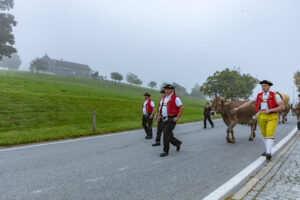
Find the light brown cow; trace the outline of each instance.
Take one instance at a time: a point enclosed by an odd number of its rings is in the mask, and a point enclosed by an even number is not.
[[[289,104],[285,104],[285,109],[283,111],[279,112],[278,113],[278,122],[280,125],[281,121],[283,124],[287,121],[287,116],[290,110],[290,106]],[[282,117],[282,120],[281,119]]]
[[[250,126],[251,130],[251,135],[250,133],[249,141],[252,141],[255,136],[256,126],[257,128],[257,121],[255,117],[255,103],[250,106],[244,109],[242,109],[234,113],[231,112],[233,108],[234,108],[238,107],[246,102],[247,101],[231,100],[227,100],[223,99],[220,97],[216,97],[216,98],[212,100],[212,110],[216,112],[217,114],[221,114],[224,122],[227,126],[227,135],[226,139],[228,143],[235,143],[235,140],[233,128],[238,124]],[[230,132],[231,134],[231,139],[230,136]]]

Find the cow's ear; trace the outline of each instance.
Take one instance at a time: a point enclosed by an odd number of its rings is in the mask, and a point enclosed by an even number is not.
[[[231,101],[230,99],[226,99],[224,102],[224,105],[228,105],[232,102]]]

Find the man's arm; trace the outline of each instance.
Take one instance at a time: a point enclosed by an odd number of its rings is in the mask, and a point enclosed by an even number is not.
[[[264,113],[267,114],[276,112],[280,112],[284,110],[285,108],[284,102],[283,101],[279,101],[281,102],[278,102],[278,106],[276,108],[265,110]]]
[[[179,111],[177,115],[178,116],[174,118],[173,121],[176,122],[178,121],[182,114],[184,110],[183,105],[179,106]]]
[[[253,100],[251,100],[247,102],[238,107],[231,110],[232,113],[236,112],[241,109],[245,108],[257,102]]]

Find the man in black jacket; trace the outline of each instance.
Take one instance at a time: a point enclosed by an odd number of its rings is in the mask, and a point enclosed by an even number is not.
[[[206,125],[207,119],[211,125],[212,129],[214,126],[214,125],[211,119],[211,113],[212,109],[209,104],[210,103],[206,103],[206,107],[204,109],[204,127],[202,128],[206,128]]]

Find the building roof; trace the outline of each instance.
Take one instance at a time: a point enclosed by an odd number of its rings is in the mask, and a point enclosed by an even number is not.
[[[65,68],[67,68],[79,70],[86,70],[91,71],[90,67],[87,65],[75,63],[61,60],[58,60],[52,59],[46,54],[42,59],[46,61],[50,61],[51,62],[57,66]]]

